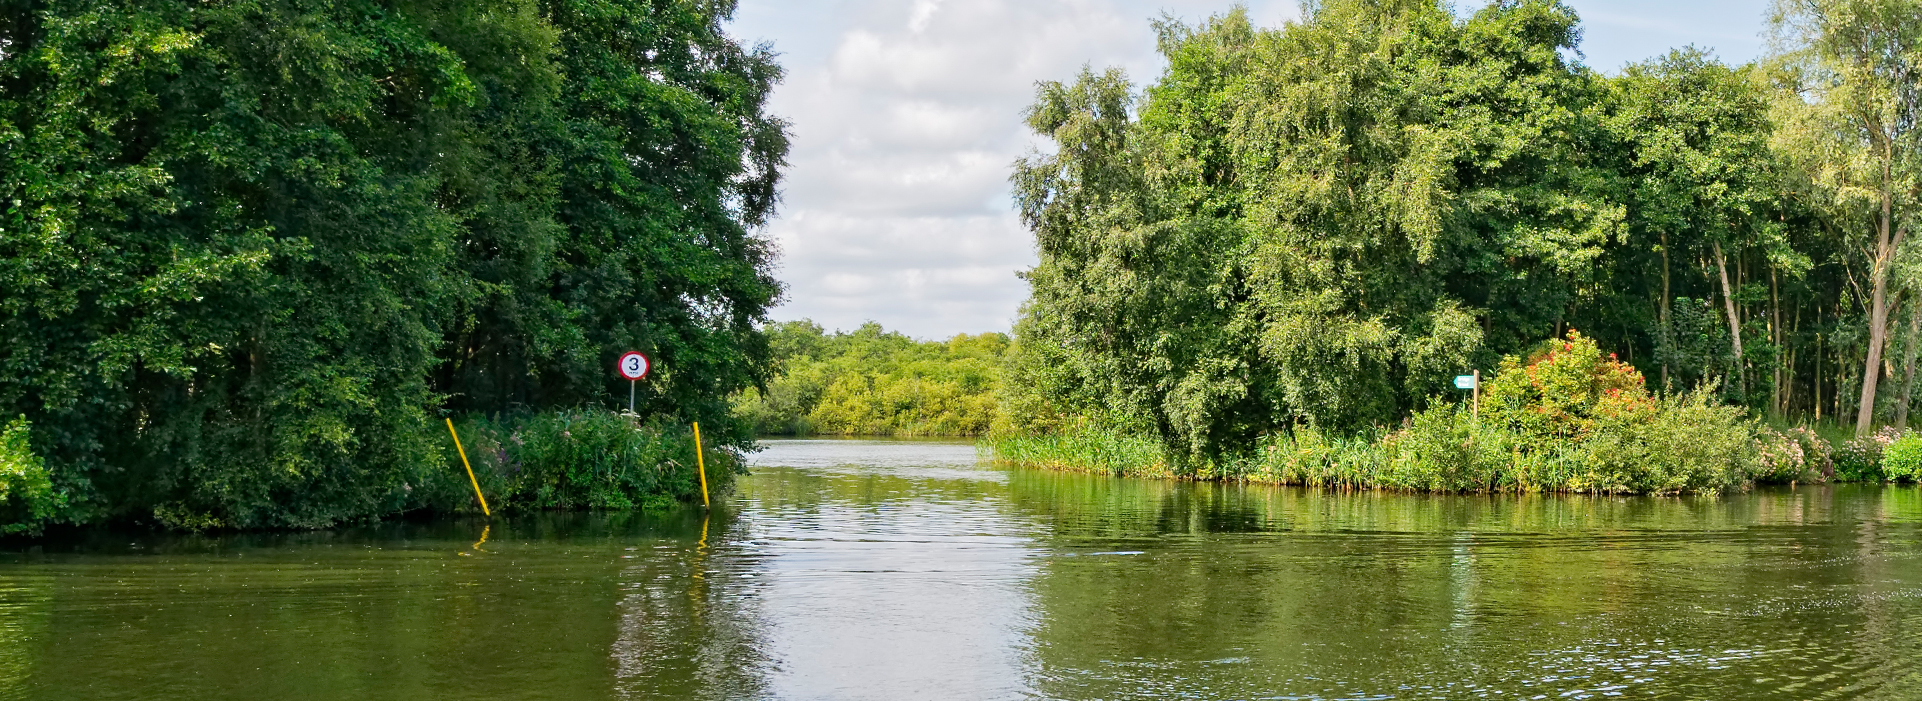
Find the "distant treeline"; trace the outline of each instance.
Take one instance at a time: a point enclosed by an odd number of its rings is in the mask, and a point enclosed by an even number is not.
[[[643,475],[546,459],[580,447],[566,442],[516,453],[543,426],[578,444],[573,421],[611,429],[597,442],[636,455],[682,455],[686,421],[701,420],[709,440],[741,446],[752,433],[728,413],[727,396],[763,380],[769,357],[757,326],[779,291],[767,241],[749,232],[771,215],[787,142],[784,123],[763,110],[780,70],[769,50],[742,47],[724,33],[732,1],[540,0],[250,2],[29,0],[0,4],[0,425],[9,426],[0,459],[0,531],[115,520],[189,527],[314,527],[472,501],[471,488],[439,482],[456,469],[442,413],[501,415],[504,479],[537,505],[624,504],[663,494],[687,498],[688,469]],[[624,350],[649,353],[656,371],[640,386],[636,421],[553,409],[625,406],[629,387],[612,370]],[[615,487],[541,482],[572,470]]]
[[[1545,0],[1492,3],[1464,18],[1439,1],[1330,0],[1308,4],[1304,19],[1275,30],[1254,28],[1240,9],[1198,25],[1157,24],[1166,71],[1139,93],[1119,71],[1083,72],[1075,82],[1041,84],[1027,123],[1054,146],[1017,163],[1013,175],[1021,215],[1036,237],[1040,259],[1010,353],[1004,419],[1021,435],[1108,432],[1158,441],[1184,469],[1216,470],[1294,435],[1380,435],[1423,411],[1465,400],[1450,378],[1537,355],[1544,340],[1583,337],[1640,372],[1658,399],[1705,387],[1719,400],[1791,423],[1843,417],[1863,436],[1878,422],[1906,423],[1922,344],[1922,249],[1913,236],[1922,202],[1922,4],[1909,0],[1782,0],[1772,16],[1779,53],[1738,67],[1688,47],[1605,76],[1578,62],[1579,18],[1566,4]],[[1753,463],[1731,453],[1716,464]]]
[[[772,435],[971,436],[985,434],[995,421],[1002,359],[1010,341],[1003,333],[962,334],[941,342],[921,342],[869,323],[852,332],[828,333],[809,320],[769,325],[767,333],[774,358],[775,373],[765,392],[750,389],[735,397],[735,414],[761,433]]]

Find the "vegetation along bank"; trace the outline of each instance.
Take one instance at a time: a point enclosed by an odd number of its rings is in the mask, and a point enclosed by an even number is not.
[[[1039,86],[1027,123],[1054,146],[1017,162],[1011,181],[1040,255],[1002,377],[1004,434],[991,445],[1002,460],[1085,469],[1395,489],[1641,492],[1708,491],[1828,475],[1864,478],[1909,476],[1907,425],[1922,337],[1922,250],[1910,234],[1922,211],[1922,90],[1914,47],[1922,45],[1922,3],[1857,0],[1788,0],[1774,5],[1778,53],[1739,67],[1686,48],[1605,75],[1578,62],[1579,17],[1561,2],[1491,3],[1463,18],[1442,3],[1328,0],[1281,29],[1256,29],[1240,9],[1195,25],[1157,24],[1166,70],[1140,92],[1115,69]],[[1479,368],[1493,376],[1477,422],[1450,379]],[[1854,439],[1840,445],[1816,437],[1840,419]],[[1764,425],[1825,427],[1780,434]]]
[[[768,242],[750,232],[771,214],[787,143],[786,124],[763,110],[780,70],[769,51],[742,47],[724,33],[732,2],[493,0],[448,3],[98,2],[48,0],[0,6],[0,392],[0,416],[7,420],[0,530],[33,532],[51,524],[142,523],[181,528],[314,528],[407,512],[475,509],[441,416],[455,415],[481,443],[476,471],[498,505],[513,508],[634,505],[688,498],[684,430],[697,419],[712,443],[739,448],[751,441],[750,425],[732,418],[726,396],[766,380],[767,344],[758,329],[779,293]],[[611,369],[625,350],[648,353],[657,371],[638,387],[640,418],[619,417],[629,388]]]
[[[985,434],[995,423],[1001,366],[1009,341],[1004,334],[957,335],[943,342],[920,342],[869,323],[852,332],[827,333],[811,320],[773,324],[766,329],[774,363],[774,376],[765,389],[747,389],[734,398],[734,414],[764,435],[973,436]]]

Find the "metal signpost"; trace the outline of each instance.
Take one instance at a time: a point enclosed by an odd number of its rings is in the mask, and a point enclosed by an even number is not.
[[[630,380],[630,392],[629,413],[634,413],[635,389],[635,383],[646,375],[650,366],[648,359],[641,353],[631,351],[621,356],[617,366],[619,373],[624,377]]]
[[[1472,399],[1471,418],[1478,420],[1479,390],[1479,384],[1480,375],[1479,370],[1475,370],[1472,375],[1455,376],[1454,381],[1455,386],[1459,389],[1470,390]]]

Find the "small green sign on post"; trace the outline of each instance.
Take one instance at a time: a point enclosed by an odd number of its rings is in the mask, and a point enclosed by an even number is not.
[[[1471,391],[1472,418],[1478,421],[1479,389],[1479,383],[1480,375],[1479,370],[1475,370],[1472,375],[1463,375],[1454,377],[1454,384],[1456,388]]]

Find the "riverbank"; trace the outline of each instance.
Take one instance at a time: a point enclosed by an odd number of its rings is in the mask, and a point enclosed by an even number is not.
[[[408,516],[482,514],[477,488],[493,514],[553,510],[663,511],[703,501],[703,482],[691,427],[667,416],[648,418],[596,408],[577,408],[559,411],[461,415],[454,419],[471,477],[444,421],[421,423],[409,438],[423,458],[390,470],[366,470],[337,477],[360,488],[359,499],[336,498],[343,488],[314,494],[296,491],[198,490],[186,499],[156,499],[151,495],[129,495],[116,505],[76,499],[50,481],[48,464],[32,450],[33,425],[22,419],[8,423],[0,434],[0,536],[35,536],[48,528],[106,524],[173,531],[304,530]],[[710,434],[704,452],[706,497],[719,499],[731,492],[737,476],[746,473],[740,449],[718,443]]]
[[[1922,667],[1921,615],[1922,488],[1772,488],[1708,499],[1562,496],[1436,496],[1113,478],[1048,471],[982,469],[966,445],[888,440],[772,441],[750,456],[753,472],[712,512],[526,512],[495,517],[413,518],[309,532],[179,534],[147,532],[0,545],[0,698],[33,700],[335,698],[375,701],[428,698],[1082,699],[1391,697],[1425,687],[1442,696],[1735,698],[1904,698]]]
[[[1416,416],[1406,427],[1377,435],[1337,436],[1305,427],[1264,436],[1253,451],[1185,466],[1169,456],[1153,438],[1092,426],[1046,435],[993,436],[976,443],[983,458],[1005,466],[1134,477],[1431,493],[1548,493],[1663,494],[1739,492],[1761,484],[1906,484],[1922,480],[1922,433],[1886,428],[1868,437],[1832,444],[1809,428],[1779,430],[1751,423],[1708,432],[1687,425],[1637,437],[1612,436],[1595,442],[1573,441],[1551,446],[1534,446],[1499,428],[1478,427],[1449,409]]]
[[[1834,445],[1810,428],[1775,429],[1749,416],[1743,408],[1719,403],[1712,387],[1666,396],[1652,395],[1639,372],[1572,330],[1565,338],[1545,344],[1526,357],[1509,356],[1486,383],[1476,410],[1439,397],[1395,427],[1379,427],[1343,434],[1306,424],[1279,427],[1260,434],[1241,449],[1198,455],[1176,454],[1168,442],[1100,420],[1081,419],[1044,433],[1002,435],[983,442],[982,451],[992,459],[1011,465],[1126,475],[1413,492],[1654,494],[1709,493],[1743,490],[1760,483],[1912,481],[1922,476],[1922,434],[1892,429]]]

